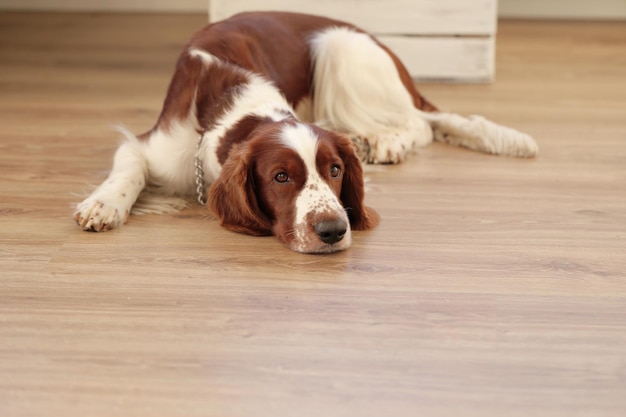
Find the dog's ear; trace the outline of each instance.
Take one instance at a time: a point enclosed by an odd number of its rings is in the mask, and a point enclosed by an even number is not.
[[[259,207],[257,200],[254,183],[253,167],[250,160],[248,144],[242,144],[234,146],[222,167],[220,175],[210,187],[208,195],[208,205],[218,217],[222,226],[232,231],[259,236],[272,235],[272,224]]]
[[[357,156],[355,146],[349,138],[343,135],[337,135],[335,142],[340,156],[344,163],[344,170],[342,186],[340,197],[342,203],[348,215],[352,229],[357,230],[366,230],[376,227],[380,221],[380,217],[376,211],[371,208],[364,205],[364,181],[363,170],[360,159]]]

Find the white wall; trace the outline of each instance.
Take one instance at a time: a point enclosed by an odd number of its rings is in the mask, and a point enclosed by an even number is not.
[[[626,0],[499,0],[499,16],[504,17],[560,18],[626,19]],[[160,12],[207,12],[208,0],[0,0],[0,9],[11,10],[41,10],[70,11],[137,11]]]

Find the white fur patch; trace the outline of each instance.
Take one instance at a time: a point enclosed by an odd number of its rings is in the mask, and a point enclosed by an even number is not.
[[[315,119],[345,131],[359,135],[367,135],[380,132],[391,128],[403,127],[414,108],[411,97],[399,78],[397,70],[391,57],[366,34],[356,32],[348,28],[335,27],[326,30],[315,36],[311,43],[312,52],[315,63],[314,78],[314,94],[315,100],[313,106]]]
[[[282,129],[281,140],[283,144],[297,152],[304,162],[308,171],[317,172],[315,160],[317,151],[318,142],[318,138],[308,126],[299,123],[294,125],[287,125]]]
[[[153,132],[148,140],[141,142],[140,146],[148,167],[150,184],[158,188],[164,195],[191,195],[194,190],[194,161],[197,144],[199,137],[195,129],[195,120],[188,116],[186,120],[172,123],[167,132],[160,129]]]
[[[198,58],[200,59],[207,65],[214,63],[219,62],[219,59],[214,56],[206,51],[196,48],[191,48],[188,53],[192,57]]]
[[[238,122],[247,115],[252,115],[269,118],[275,121],[286,119],[286,112],[291,113],[292,109],[278,89],[271,83],[256,75],[248,72],[249,82],[234,101],[232,108],[220,118],[212,129],[206,132],[202,147],[198,152],[204,163],[204,170],[208,182],[214,181],[219,175],[221,171],[221,166],[218,160],[217,149],[220,144],[220,139]]]
[[[367,163],[399,163],[416,146],[425,146],[432,142],[432,131],[415,108],[411,96],[400,79],[397,69],[391,57],[367,34],[355,32],[351,29],[335,27],[326,30],[316,35],[311,42],[312,54],[315,62],[314,71],[314,95],[313,112],[316,123],[331,130],[341,131],[356,139],[367,143],[369,150]]]

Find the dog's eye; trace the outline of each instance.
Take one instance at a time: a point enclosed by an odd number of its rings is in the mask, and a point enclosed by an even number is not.
[[[332,164],[330,168],[330,173],[331,177],[336,178],[338,178],[341,174],[341,168],[339,165],[335,164]]]
[[[285,183],[289,181],[289,177],[286,172],[281,172],[277,174],[276,175],[274,178],[275,181],[279,183]]]

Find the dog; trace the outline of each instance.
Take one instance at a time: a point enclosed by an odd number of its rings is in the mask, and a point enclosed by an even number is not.
[[[248,12],[208,25],[194,35],[182,51],[158,120],[152,129],[137,136],[126,132],[127,139],[117,150],[110,175],[90,196],[76,206],[74,218],[82,230],[99,232],[117,228],[125,224],[140,193],[147,187],[169,196],[188,196],[197,193],[199,202],[208,204],[225,229],[252,235],[275,235],[287,248],[304,253],[329,253],[347,249],[352,243],[352,231],[372,229],[380,222],[376,211],[364,205],[363,163],[394,164],[403,161],[412,150],[436,140],[488,153],[530,158],[537,153],[537,145],[531,136],[475,116],[468,118],[440,111],[420,94],[399,58],[377,39],[351,24],[319,16],[280,12]]]

